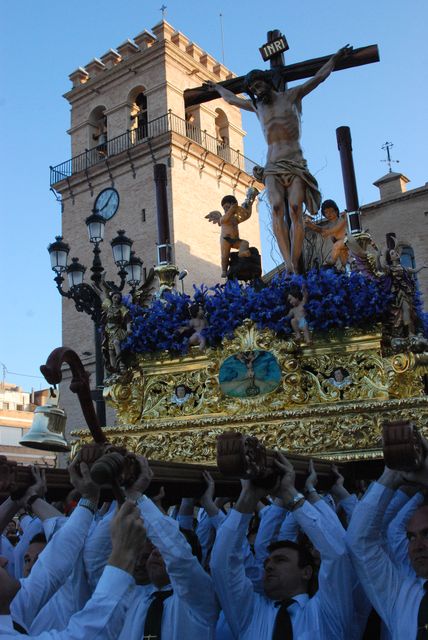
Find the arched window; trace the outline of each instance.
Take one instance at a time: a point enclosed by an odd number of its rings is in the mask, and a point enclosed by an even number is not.
[[[131,123],[131,129],[134,133],[135,137],[135,142],[138,142],[148,137],[148,111],[147,98],[142,88],[138,88],[133,90],[130,95],[131,111],[130,117]]]
[[[229,132],[229,125],[227,117],[223,110],[219,109],[216,109],[215,127],[216,131],[217,147],[217,153],[224,161],[230,162]]]
[[[104,106],[97,106],[91,113],[89,119],[89,148],[91,149],[96,148],[100,157],[105,157],[107,154],[108,126],[107,119]]]
[[[400,261],[403,267],[415,269],[416,265],[415,257],[413,248],[409,245],[403,245],[399,248],[401,249],[400,254]]]

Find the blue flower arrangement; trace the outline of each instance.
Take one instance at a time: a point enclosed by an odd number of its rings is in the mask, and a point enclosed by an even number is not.
[[[245,285],[233,280],[208,288],[204,285],[195,288],[193,297],[175,291],[164,294],[164,301],[156,300],[148,309],[129,304],[132,321],[132,333],[123,343],[122,347],[134,353],[163,351],[167,350],[176,354],[186,354],[189,348],[188,339],[180,333],[190,318],[189,306],[195,302],[204,305],[208,325],[203,331],[209,346],[219,346],[223,338],[232,336],[234,331],[247,318],[251,319],[259,329],[269,328],[279,336],[284,338],[292,333],[290,322],[286,317],[290,309],[287,297],[292,289],[305,287],[308,294],[308,301],[305,307],[307,321],[311,330],[320,333],[335,329],[354,327],[368,329],[384,319],[391,301],[391,294],[385,290],[383,282],[370,279],[358,272],[344,274],[332,269],[311,270],[306,276],[279,274],[266,286]],[[422,316],[421,306],[417,308]]]

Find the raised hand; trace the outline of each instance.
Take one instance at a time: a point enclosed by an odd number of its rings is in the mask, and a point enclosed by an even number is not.
[[[350,495],[344,486],[345,477],[339,472],[337,465],[333,464],[331,467],[332,473],[335,479],[335,481],[330,490],[332,495],[339,500],[342,500]]]
[[[217,84],[214,82],[209,80],[205,82],[202,85],[205,90],[209,91],[213,91],[217,90]]]
[[[281,452],[277,452],[277,457],[274,461],[279,470],[282,474],[280,485],[280,489],[281,495],[284,491],[288,491],[295,488],[295,471],[293,466],[288,460]]]
[[[219,510],[214,501],[215,489],[215,484],[214,480],[209,472],[204,470],[202,474],[207,486],[205,490],[200,499],[200,503],[210,517],[216,516]]]
[[[100,488],[92,479],[90,474],[89,467],[85,462],[80,462],[76,456],[68,468],[71,483],[78,492],[80,493],[82,497],[90,500],[95,504],[97,504],[99,500]]]
[[[305,491],[308,492],[314,490],[318,482],[318,479],[316,471],[314,465],[312,458],[309,462],[308,467],[308,475],[305,482]]]
[[[427,489],[428,487],[428,440],[422,437],[422,444],[425,452],[425,456],[424,463],[421,469],[416,471],[408,472],[401,472],[402,479],[403,477],[407,483],[414,484],[418,485]]]
[[[353,47],[348,44],[339,49],[335,55],[336,59],[337,59],[350,55],[353,51]]]
[[[146,538],[146,534],[143,522],[140,516],[138,508],[131,501],[126,501],[120,508],[113,519],[111,525],[112,552],[108,561],[108,564],[115,566],[129,573],[133,572],[143,544]]]
[[[31,466],[30,468],[32,476],[34,481],[32,485],[28,488],[21,501],[24,506],[28,500],[31,496],[36,495],[43,499],[46,493],[47,489],[46,484],[45,469],[41,469],[36,466]]]
[[[150,484],[152,480],[154,474],[149,465],[147,460],[144,456],[138,455],[134,455],[137,461],[139,466],[140,472],[134,484],[125,490],[126,496],[131,499],[138,499],[146,490]]]

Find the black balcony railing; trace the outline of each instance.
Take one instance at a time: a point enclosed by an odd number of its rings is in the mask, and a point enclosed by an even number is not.
[[[50,184],[53,185],[73,175],[103,162],[109,158],[115,156],[142,144],[147,144],[151,141],[171,132],[175,133],[194,141],[206,150],[216,155],[225,161],[240,169],[248,174],[252,174],[252,170],[256,163],[249,159],[239,152],[220,142],[214,137],[190,123],[170,112],[153,120],[142,126],[128,131],[60,164],[50,168]]]

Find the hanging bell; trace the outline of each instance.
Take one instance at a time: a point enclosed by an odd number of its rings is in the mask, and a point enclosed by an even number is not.
[[[31,448],[49,451],[60,452],[70,451],[70,447],[65,439],[64,434],[67,417],[65,411],[58,406],[59,396],[59,392],[51,388],[49,398],[46,404],[35,409],[32,425],[30,430],[20,441],[21,445]]]

